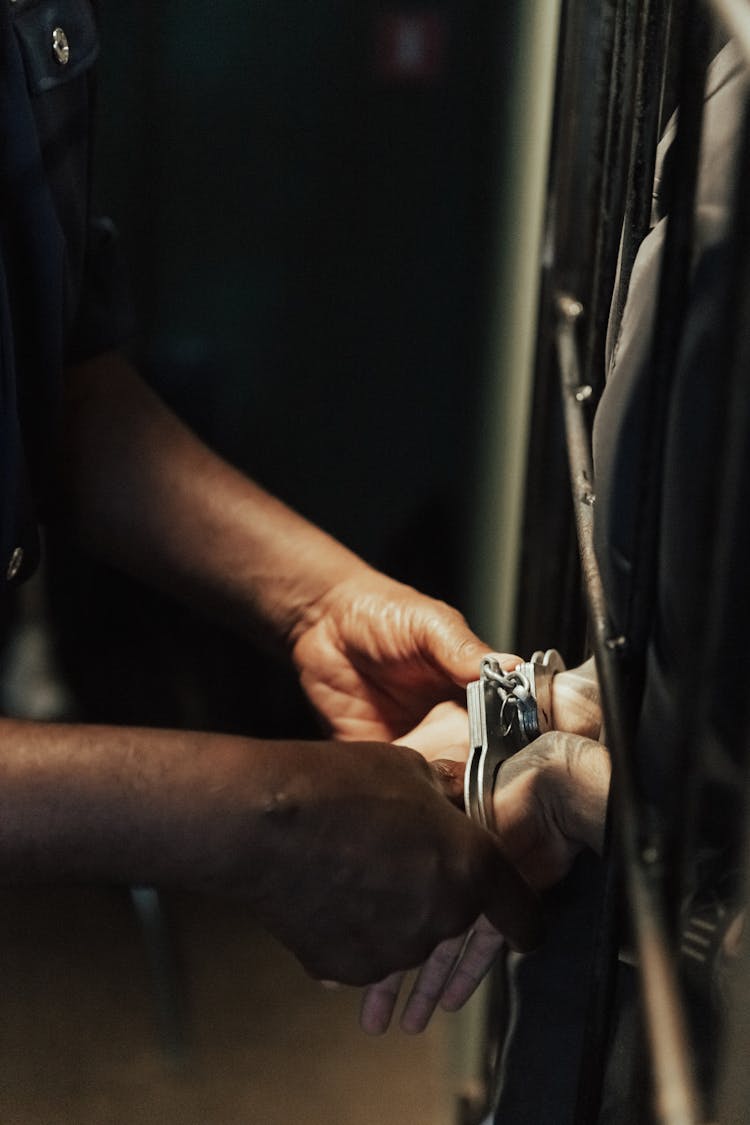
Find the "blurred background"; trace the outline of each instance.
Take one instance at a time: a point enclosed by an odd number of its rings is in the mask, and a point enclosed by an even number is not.
[[[502,365],[530,371],[531,344],[512,348],[516,321],[530,340],[537,286],[534,243],[524,316],[517,311],[528,250],[518,241],[518,209],[538,213],[544,161],[530,192],[523,176],[529,137],[546,149],[546,134],[528,113],[546,112],[558,15],[556,0],[438,0],[392,3],[333,0],[159,0],[102,3],[96,201],[119,227],[134,312],[128,350],[157,390],[215,449],[378,567],[460,607],[493,644],[511,646],[514,625],[482,593],[499,578],[498,550],[511,550],[513,513],[502,506],[524,477],[524,425],[508,406],[511,383]],[[236,907],[180,898],[167,902],[103,889],[6,894],[0,941],[9,970],[1,986],[3,1058],[0,1118],[15,1123],[322,1122],[350,1125],[454,1123],[460,1095],[469,1121],[473,1091],[463,1055],[474,1051],[472,1024],[441,1020],[426,1039],[411,1042],[394,1032],[375,1045],[356,1031],[356,994],[326,995]],[[241,640],[50,539],[44,583],[22,590],[16,635],[4,657],[2,684],[5,709],[41,717],[203,728],[270,736],[315,735],[316,726],[290,674]],[[516,441],[516,474],[494,475]]]
[[[494,102],[502,96],[503,69],[496,54],[499,25],[513,21],[484,0],[396,6],[323,0],[230,0],[217,8],[191,0],[103,5],[97,203],[119,226],[135,311],[130,351],[160,393],[216,450],[378,567],[454,603],[464,602],[462,564],[491,250]],[[85,706],[132,722],[131,700],[146,720],[268,732],[308,725],[293,683],[242,645],[122,581],[55,554],[65,593],[58,603],[62,632],[76,650],[65,657],[69,668],[84,658],[74,689]],[[91,676],[89,621],[98,647],[113,642],[100,676]],[[71,601],[71,576],[81,596]],[[102,613],[111,626],[101,638]]]

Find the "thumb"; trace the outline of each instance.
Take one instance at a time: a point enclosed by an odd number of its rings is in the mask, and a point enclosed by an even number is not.
[[[464,783],[465,763],[449,759],[438,759],[429,763],[432,774],[438,783],[444,796],[462,811],[464,807]]]
[[[487,863],[487,880],[483,912],[492,925],[503,934],[511,946],[519,952],[527,952],[537,947],[543,940],[545,929],[543,914],[540,901],[536,894],[504,856],[494,838],[490,836]]]
[[[447,675],[460,687],[464,688],[468,682],[479,677],[481,660],[493,650],[474,633],[460,614],[456,613],[449,621],[444,622],[437,650],[435,654]],[[508,653],[494,653],[503,667],[509,671],[522,659],[518,656]]]

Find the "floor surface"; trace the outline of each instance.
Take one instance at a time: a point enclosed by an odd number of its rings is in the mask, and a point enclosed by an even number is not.
[[[455,1125],[455,1089],[448,1022],[456,1017],[440,1016],[425,1036],[408,1037],[395,1030],[374,1041],[357,1030],[357,990],[329,992],[308,978],[294,960],[255,925],[241,906],[186,897],[168,900],[171,965],[179,965],[180,1023],[160,1027],[159,1008],[142,928],[128,893],[121,890],[5,890],[0,898],[0,1124],[5,1125],[402,1125]],[[181,1058],[175,1028],[185,1039]]]

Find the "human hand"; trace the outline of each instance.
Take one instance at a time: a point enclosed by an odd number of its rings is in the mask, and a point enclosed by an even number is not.
[[[428,761],[440,780],[444,794],[463,810],[464,774],[469,752],[468,719],[466,708],[452,701],[446,701],[434,707],[416,727],[402,738],[395,740],[396,744],[408,746]]]
[[[600,853],[602,846],[611,764],[605,747],[591,739],[567,733],[549,732],[508,760],[499,772],[493,800],[495,827],[504,852],[532,886],[542,890],[563,878],[582,846],[588,845]],[[480,917],[467,934],[439,944],[421,968],[401,1015],[400,1026],[409,1033],[424,1030],[438,1005],[446,1011],[456,1011],[468,1000],[489,969],[503,943],[502,936],[485,917]],[[389,1026],[405,974],[399,972],[370,987],[364,995],[360,1018],[362,1029],[371,1034],[381,1034]]]
[[[308,745],[309,765],[289,772],[280,807],[270,812],[269,860],[260,878],[258,916],[315,977],[360,985],[421,963],[436,946],[462,932],[483,911],[516,947],[527,948],[538,940],[541,914],[535,896],[504,858],[494,838],[455,809],[442,794],[439,779],[417,753],[404,748],[380,744],[321,744]]]
[[[595,740],[601,737],[602,720],[598,679],[593,657],[579,666],[557,674],[552,681],[552,729],[581,735]]]
[[[468,719],[466,707],[456,702],[447,700],[438,704],[429,711],[413,730],[394,740],[396,744],[408,746],[417,751],[430,763],[441,761],[452,761],[463,766],[467,763],[469,748]]]
[[[552,713],[553,729],[581,735],[593,739],[598,736],[601,726],[601,712],[599,702],[599,687],[593,657],[581,666],[556,674],[552,682]],[[445,701],[432,708],[414,729],[394,741],[400,744],[410,746],[433,764],[443,761],[466,765],[469,751],[468,716],[466,707],[452,701]],[[503,659],[508,668],[516,658],[508,654]]]
[[[545,838],[545,846],[564,856],[566,844],[586,843],[598,850],[597,826],[603,826],[609,781],[610,762],[606,749],[589,735],[590,730],[598,733],[601,724],[598,685],[593,659],[579,667],[556,675],[553,680],[553,717],[558,729],[542,736],[505,762],[495,782],[494,803],[496,830],[508,848],[514,847],[520,833],[546,828],[555,830],[555,837]],[[445,792],[455,801],[463,797],[463,774],[469,751],[468,717],[465,709],[452,701],[437,705],[415,729],[398,741],[420,752],[440,774]],[[567,869],[557,872],[552,862],[548,877],[542,869],[541,882],[533,870],[524,873],[533,885],[542,888],[560,879]],[[547,809],[545,823],[539,824],[538,813]],[[514,863],[520,858],[513,850],[507,854]]]
[[[330,588],[307,613],[292,634],[292,656],[306,693],[337,739],[400,739],[413,729],[435,705],[448,699],[463,699],[465,684],[478,676],[481,659],[489,650],[470,629],[458,611],[365,567]],[[518,658],[509,655],[507,666],[512,667]]]
[[[440,943],[421,966],[401,1014],[399,1023],[403,1031],[414,1034],[424,1031],[438,1006],[450,1012],[459,1010],[469,999],[489,970],[504,942],[503,934],[482,914],[468,931]],[[400,971],[367,988],[363,996],[360,1013],[360,1026],[367,1034],[378,1035],[388,1030],[406,974]]]
[[[493,796],[495,827],[509,859],[518,866],[525,852],[540,854],[539,871],[532,866],[523,874],[533,886],[543,889],[563,877],[578,850],[586,844],[600,852],[611,766],[607,750],[601,743],[578,733],[558,730],[546,733],[506,761],[497,776]],[[468,756],[468,717],[465,709],[448,701],[435,707],[415,729],[399,741],[419,751],[439,773],[446,793],[453,798],[463,794],[463,772]],[[575,726],[591,729],[600,716],[593,692],[599,693],[596,681],[590,678],[588,665],[555,676],[564,683],[564,693],[556,696],[557,717]],[[527,844],[538,836],[539,848]]]
[[[503,941],[497,929],[482,915],[468,932],[440,943],[421,968],[402,1013],[401,1028],[409,1033],[422,1031],[432,1016],[438,1000],[446,1010],[461,1007],[487,971]],[[463,809],[463,777],[468,754],[468,719],[466,709],[457,703],[446,701],[433,708],[416,728],[397,741],[418,751],[439,775],[444,792]],[[406,973],[398,972],[366,990],[363,999],[360,1018],[361,1027],[369,1034],[380,1034],[388,1028]]]
[[[587,845],[600,854],[602,850],[611,767],[608,751],[602,744],[586,737],[554,730],[543,735],[504,763],[498,775],[493,795],[494,827],[506,856],[535,888],[543,889],[559,881],[569,870],[577,854]]]

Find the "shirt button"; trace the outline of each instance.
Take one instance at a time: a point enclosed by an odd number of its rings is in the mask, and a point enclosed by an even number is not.
[[[21,568],[24,558],[24,550],[20,547],[16,547],[13,551],[10,558],[7,569],[7,580],[12,581],[17,575]]]
[[[65,65],[69,62],[70,54],[69,42],[63,28],[57,27],[53,30],[52,37],[52,46],[54,54],[57,60],[61,65]]]

